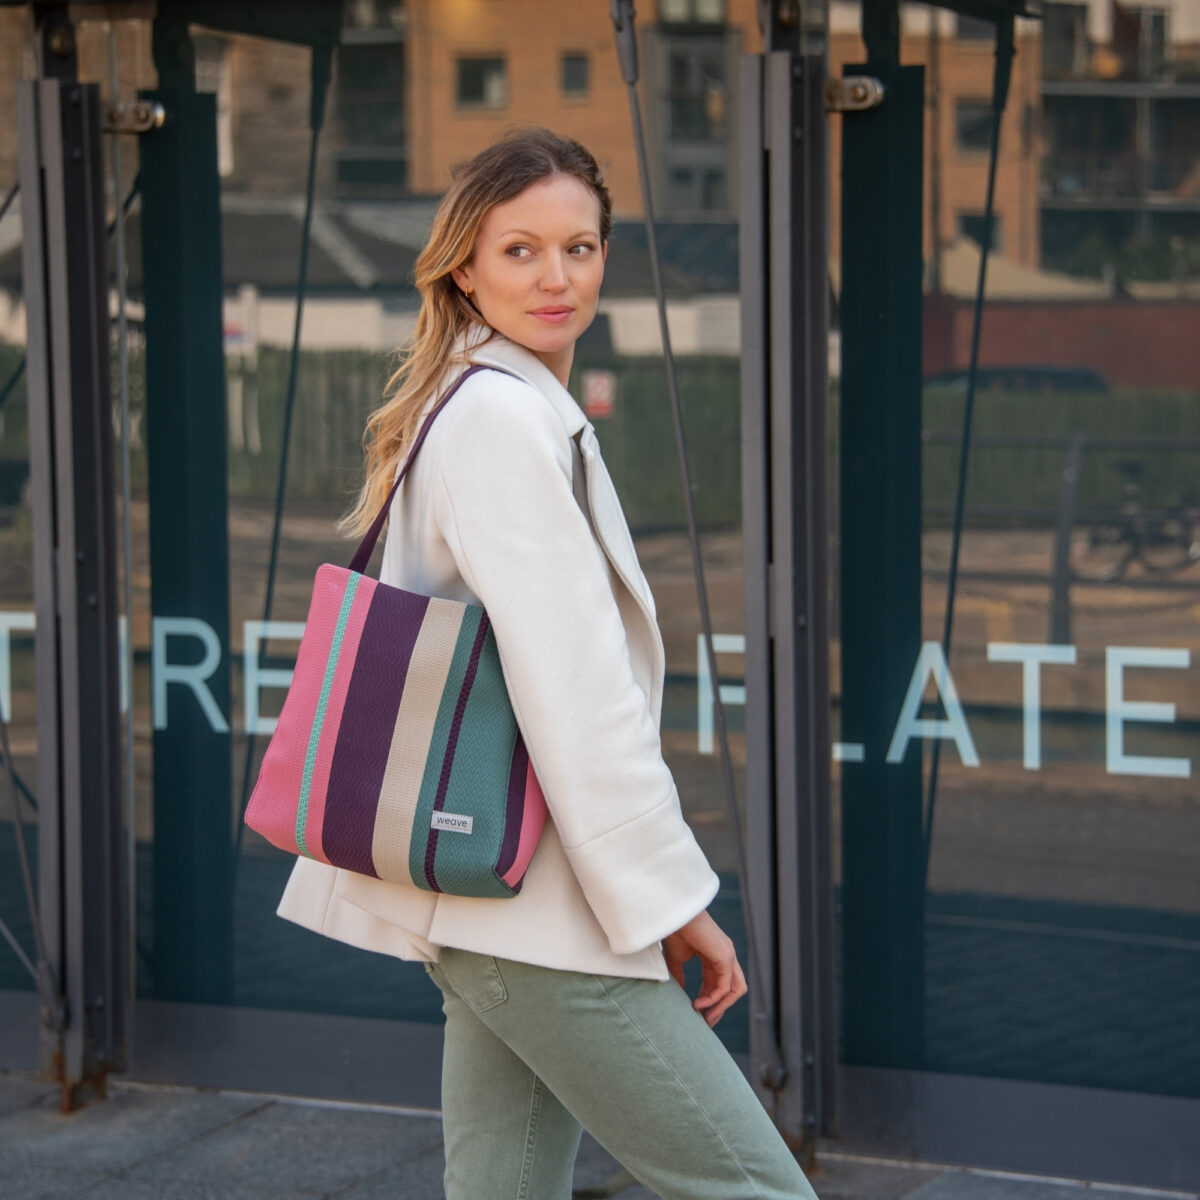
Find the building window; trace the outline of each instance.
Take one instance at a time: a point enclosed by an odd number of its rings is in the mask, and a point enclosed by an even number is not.
[[[196,92],[215,94],[216,100],[217,151],[219,176],[223,178],[232,175],[234,171],[233,109],[232,102],[232,77],[229,55],[229,42],[223,37],[206,34],[196,34],[192,38],[195,57]]]
[[[343,9],[343,40],[349,34],[353,41],[356,35],[374,34],[384,36],[403,32],[406,28],[407,16],[404,3],[387,0],[346,0]]]
[[[705,25],[722,25],[725,21],[725,0],[659,0],[658,11],[658,20],[664,24]]]
[[[1043,77],[1051,79],[1065,79],[1086,73],[1089,59],[1089,49],[1087,31],[1087,5],[1079,3],[1046,3],[1043,12],[1043,48],[1042,53]]]
[[[576,98],[587,96],[590,86],[590,61],[587,54],[568,52],[561,56],[561,89],[564,96]]]
[[[692,168],[677,167],[670,170],[668,177],[667,208],[676,212],[702,214],[725,211],[730,207],[727,174],[723,169],[703,167]]]
[[[698,42],[674,46],[669,56],[668,74],[669,100],[669,127],[671,140],[678,142],[724,142],[726,138],[727,95],[725,81],[726,55],[724,42]]]
[[[955,104],[955,137],[957,150],[966,153],[988,152],[991,142],[992,110],[988,103],[980,101],[961,101]]]
[[[502,109],[507,106],[507,81],[506,60],[502,57],[462,57],[457,60],[456,100],[459,107],[465,108]]]
[[[405,107],[405,48],[401,41],[361,41],[340,45],[337,51],[335,89],[337,139],[333,151],[335,181],[341,193],[398,191],[407,185],[407,157]]]
[[[958,223],[960,235],[974,242],[978,246],[982,247],[984,243],[985,221],[984,213],[963,213],[958,215]],[[1002,239],[1001,218],[993,213],[989,251],[1000,253],[1002,249]]]
[[[995,23],[983,18],[961,14],[956,15],[956,37],[962,40],[973,41],[991,41],[995,39],[996,29]]]

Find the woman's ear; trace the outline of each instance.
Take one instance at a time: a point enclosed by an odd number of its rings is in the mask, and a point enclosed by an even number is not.
[[[602,261],[606,263],[609,246],[607,239],[602,242]]]
[[[454,281],[463,293],[469,296],[473,290],[473,284],[471,279],[469,266],[453,268],[451,274]]]

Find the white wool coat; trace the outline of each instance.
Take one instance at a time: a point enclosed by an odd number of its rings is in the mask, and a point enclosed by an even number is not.
[[[675,784],[662,758],[659,730],[666,661],[651,594],[593,430],[575,401],[540,360],[524,348],[482,329],[472,339],[471,361],[498,368],[468,378],[437,418],[392,506],[380,580],[421,593],[485,605],[492,622],[513,707],[551,816],[518,896],[504,899],[459,898],[347,872],[313,860],[298,858],[278,910],[280,916],[344,942],[406,959],[435,960],[442,945],[555,968],[654,979],[668,978],[658,942],[708,906],[718,881],[683,817]]]

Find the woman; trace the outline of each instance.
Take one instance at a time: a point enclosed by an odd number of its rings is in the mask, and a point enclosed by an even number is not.
[[[668,1198],[812,1197],[803,1175],[711,1028],[747,988],[731,942],[706,912],[718,882],[685,822],[658,737],[665,658],[650,593],[592,430],[566,388],[576,341],[595,316],[611,224],[611,202],[593,157],[576,142],[533,128],[493,145],[463,167],[439,209],[415,274],[423,304],[410,350],[368,428],[367,481],[347,526],[362,531],[380,507],[423,415],[471,362],[490,367],[466,380],[434,424],[393,505],[380,578],[410,590],[484,605],[491,618],[515,712],[551,814],[519,895],[503,900],[455,898],[299,860],[278,910],[282,916],[351,944],[422,962],[443,993],[446,1024],[443,1087],[447,1195],[454,1200],[568,1198],[582,1124],[645,1184]],[[683,964],[695,956],[702,963],[702,985],[693,1002],[683,992]]]

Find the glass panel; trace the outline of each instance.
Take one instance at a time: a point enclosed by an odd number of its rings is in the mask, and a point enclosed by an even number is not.
[[[1200,170],[1197,97],[1172,20],[1116,6],[1112,37],[1086,44],[1085,5],[1050,4],[1045,25],[1022,23],[1001,144],[972,426],[964,445],[965,401],[980,245],[989,240],[983,216],[989,126],[975,71],[983,29],[965,19],[933,49],[922,22],[906,25],[901,60],[927,65],[936,51],[937,93],[926,79],[926,129],[922,215],[925,280],[920,438],[920,562],[894,563],[887,542],[898,534],[888,513],[855,526],[875,531],[846,552],[873,572],[881,596],[919,595],[920,609],[880,742],[854,746],[865,762],[896,783],[899,804],[868,832],[845,811],[843,908],[859,923],[843,928],[843,1030],[850,1062],[1191,1097],[1200,1097],[1200,1028],[1191,999],[1200,989],[1200,824],[1194,819],[1200,721],[1200,497],[1200,359],[1188,333],[1199,319],[1200,209],[1186,179]],[[883,837],[893,878],[866,880],[851,872]],[[862,221],[895,221],[889,201],[878,193],[847,198]],[[856,36],[833,34],[833,63],[863,61]],[[964,521],[957,536],[954,516],[959,465],[968,450]],[[883,288],[883,278],[842,278],[844,313],[852,290]],[[909,452],[898,438],[887,468],[899,476],[915,465]],[[956,587],[948,660],[941,648],[952,573]],[[844,797],[854,796],[855,765],[845,753],[839,770]],[[879,493],[847,498],[870,516]],[[882,979],[878,993],[856,991],[862,978]],[[888,404],[917,403],[897,389]]]
[[[137,734],[136,861],[138,995],[145,998],[432,1022],[440,1020],[439,998],[418,967],[323,939],[274,916],[293,859],[243,830],[231,869],[220,827],[226,811],[234,830],[285,692],[317,565],[349,556],[335,526],[360,482],[362,430],[417,315],[412,266],[452,167],[496,136],[498,128],[456,104],[505,104],[507,64],[523,43],[502,11],[479,37],[513,52],[484,59],[457,56],[452,40],[407,30],[376,5],[353,5],[354,37],[336,53],[327,132],[319,147],[315,213],[290,436],[284,441],[309,141],[308,52],[284,43],[204,30],[210,84],[232,77],[232,172],[219,178],[227,540],[216,546],[190,531],[187,577],[196,602],[209,578],[228,571],[229,633],[224,639],[188,599],[177,613],[152,611],[151,525],[155,507],[181,521],[184,497],[168,496],[172,463],[147,432],[149,338],[180,338],[182,331],[144,323],[148,267],[178,233],[135,205],[128,232],[132,322],[128,341],[133,461],[133,692]],[[618,214],[601,315],[578,349],[571,389],[589,407],[655,595],[668,653],[663,742],[691,821],[724,881],[717,915],[743,947],[737,882],[712,731],[711,684],[698,658],[700,629],[653,310],[633,145],[624,127],[614,137],[607,108],[587,140],[613,179]],[[738,369],[736,224],[725,220],[664,225],[659,237],[676,310],[685,314],[676,342],[720,650],[737,760],[743,759],[740,700],[741,571],[738,460]],[[216,796],[183,778],[155,788],[154,744],[178,729],[217,748],[219,722],[228,720],[232,779]],[[128,22],[120,50],[122,95],[153,86],[149,22]],[[436,101],[421,143],[396,89],[434,58],[441,64]],[[564,20],[556,56],[576,84],[588,58],[573,50],[607,28],[605,12]],[[689,176],[688,208],[728,204],[725,174],[701,162]],[[188,161],[196,191],[210,185],[214,165],[199,136]],[[585,120],[601,81],[582,72],[584,90],[565,101],[573,120]],[[732,1046],[747,1046],[745,1004],[720,1026]],[[211,840],[171,855],[189,822]],[[554,111],[538,107],[512,116],[560,126]],[[230,672],[228,713],[214,700],[221,670]],[[140,163],[144,190],[156,184],[149,142]],[[265,612],[269,563],[277,534],[278,558],[269,613]],[[286,463],[283,515],[276,530],[274,501]],[[189,291],[188,319],[202,322],[202,307]],[[190,878],[206,880],[207,894],[196,893]]]
[[[28,430],[25,382],[24,318],[20,308],[21,259],[19,205],[13,205],[0,221],[0,289],[0,405],[0,717],[8,721],[8,739],[17,779],[17,797],[11,796],[7,762],[0,757],[0,920],[9,932],[0,927],[0,989],[34,990],[34,982],[21,958],[36,962],[31,920],[19,864],[16,822],[11,804],[18,802],[35,889],[37,884],[36,731],[32,557]],[[2,118],[15,125],[11,88]],[[5,195],[15,180],[4,180]],[[10,934],[20,951],[9,942]]]

